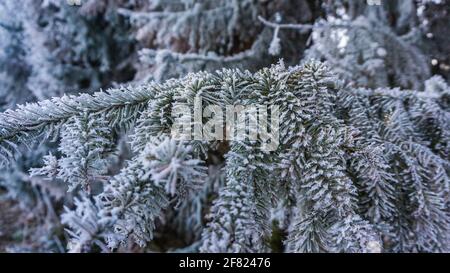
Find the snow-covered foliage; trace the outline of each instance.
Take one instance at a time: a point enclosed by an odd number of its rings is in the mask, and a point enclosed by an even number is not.
[[[403,40],[382,24],[368,20],[364,17],[359,17],[353,21],[334,19],[329,19],[328,25],[320,26],[312,33],[312,38],[315,45],[308,51],[307,56],[312,58],[321,59],[328,62],[336,72],[349,82],[355,85],[374,88],[379,87],[397,86],[408,89],[420,89],[426,79],[430,77],[429,65],[426,59],[418,49]],[[342,24],[342,27],[334,27]]]
[[[79,11],[77,7],[67,5],[66,1],[28,1],[22,2],[11,0],[4,0],[0,4],[0,109],[14,108],[19,104],[76,92],[89,92],[105,87],[113,85],[115,81],[131,80],[130,72],[132,68],[129,55],[134,43],[124,32],[130,27],[122,21],[112,8],[97,9],[95,14],[91,3]],[[42,185],[54,185],[59,192],[60,185],[38,178],[30,178],[27,171],[31,167],[38,167],[37,162],[43,153],[52,152],[55,156],[57,152],[53,144],[48,147],[33,148],[22,157],[10,168],[0,170],[0,180],[8,192],[8,196],[22,196],[18,200],[22,205],[26,204],[30,207],[23,210],[34,210],[41,207],[42,197],[53,199],[43,190]],[[40,181],[40,186],[30,187],[30,181]],[[53,217],[56,221],[53,225],[60,226],[58,217]],[[53,202],[56,210],[62,205]],[[38,247],[30,250],[41,251]]]
[[[434,146],[441,141],[449,120],[441,117],[449,108],[441,104],[449,94],[448,85],[440,86],[443,90],[436,90],[442,81],[435,79],[427,82],[428,90],[424,92],[383,89],[376,90],[343,88],[328,68],[316,61],[302,66],[287,69],[281,64],[253,74],[232,70],[195,74],[164,84],[149,84],[135,90],[118,89],[100,93],[55,99],[21,107],[15,111],[8,111],[0,117],[4,131],[2,135],[2,150],[7,151],[13,143],[24,141],[34,131],[59,132],[63,145],[69,127],[71,137],[86,138],[79,128],[69,126],[82,110],[113,129],[131,117],[139,116],[137,104],[148,107],[142,115],[156,107],[161,115],[151,123],[137,123],[135,131],[139,131],[139,126],[152,126],[145,137],[135,134],[133,142],[147,148],[137,152],[135,156],[120,173],[105,182],[104,190],[95,197],[101,205],[93,217],[87,216],[110,228],[111,235],[106,238],[106,244],[114,248],[132,239],[143,246],[154,237],[154,230],[165,209],[174,201],[184,202],[189,190],[206,181],[206,170],[202,165],[202,153],[167,138],[170,121],[166,123],[163,118],[171,116],[172,108],[161,109],[158,105],[177,105],[199,91],[205,102],[228,103],[279,102],[282,107],[282,124],[290,128],[281,129],[282,145],[272,154],[258,150],[253,142],[231,142],[229,148],[217,149],[217,145],[193,142],[194,147],[207,153],[221,153],[225,160],[224,168],[226,181],[210,211],[210,221],[203,233],[201,251],[229,252],[267,251],[266,241],[271,235],[269,210],[279,202],[289,204],[288,198],[296,198],[292,204],[295,212],[286,240],[286,250],[296,252],[340,251],[345,252],[369,252],[382,247],[394,251],[445,251],[447,246],[448,218],[446,210],[448,194],[448,157]],[[74,223],[70,225],[82,242],[89,242]],[[77,166],[61,165],[59,173],[71,173]],[[424,118],[438,129],[431,131],[421,125]],[[124,112],[120,108],[135,105],[117,121],[115,114]],[[100,131],[103,125],[91,122]],[[93,230],[103,230],[90,223]]]
[[[101,176],[107,172],[107,159],[112,145],[110,141],[111,133],[101,116],[97,117],[91,117],[88,113],[84,113],[79,116],[73,117],[68,120],[61,129],[61,143],[58,150],[63,155],[59,160],[51,154],[44,157],[45,164],[44,167],[31,170],[31,176],[45,176],[52,178],[60,179],[69,184],[68,191],[72,191],[79,186],[90,193],[92,184],[96,180],[102,180]]]
[[[407,20],[409,17],[415,18],[413,1],[406,0],[392,6],[370,7],[360,1],[334,1],[328,8],[334,11],[325,18],[316,21],[314,25],[273,23],[260,18],[262,22],[274,29],[274,36],[268,52],[279,54],[281,45],[278,33],[283,29],[292,29],[302,32],[312,30],[311,36],[312,46],[306,51],[306,59],[315,58],[326,62],[345,80],[353,85],[373,88],[393,86],[409,89],[418,89],[422,88],[424,81],[430,77],[430,70],[429,61],[417,47],[421,36],[425,34],[426,27],[419,24],[417,20]],[[402,12],[395,26],[391,27],[386,18],[388,13],[394,11]],[[407,23],[411,25],[411,21],[416,25],[403,26]],[[405,28],[410,31],[404,34]],[[424,31],[418,31],[421,27]]]
[[[284,3],[273,1],[236,0],[219,0],[215,1],[193,0],[176,0],[174,1],[143,1],[135,5],[128,5],[124,8],[119,8],[119,13],[128,18],[134,27],[136,39],[140,45],[138,72],[136,76],[136,82],[147,82],[151,80],[161,81],[175,77],[182,76],[189,72],[208,71],[214,71],[223,68],[236,68],[256,70],[269,65],[277,60],[267,52],[267,48],[271,42],[273,36],[270,29],[266,29],[256,20],[259,15],[269,15],[284,11],[289,19],[297,21],[311,20],[311,9],[304,0],[288,1]],[[285,58],[294,60],[300,58],[302,45],[293,40],[286,39],[285,50],[279,53]],[[305,11],[301,13],[293,13],[290,8],[292,4]],[[290,36],[300,40],[307,39],[299,35],[291,32]],[[285,34],[281,32],[280,36],[284,38]]]
[[[0,2],[0,110],[0,201],[16,200],[18,208],[30,212],[31,231],[22,233],[22,242],[10,247],[8,251],[83,252],[137,251],[198,252],[450,252],[450,114],[448,1],[383,1],[378,7],[359,0],[318,1],[296,0],[268,1],[242,0],[85,0],[78,6],[55,0],[30,1],[24,6],[13,0]],[[263,139],[183,140],[174,137],[172,128],[179,120],[179,107],[195,108],[200,99],[202,111],[211,106],[224,110],[229,106],[278,106],[279,124],[277,146],[269,152],[261,148],[268,144]],[[195,129],[198,124],[189,119],[180,120]],[[212,116],[202,115],[200,123],[207,124]],[[221,129],[226,136],[233,129],[224,125]],[[250,114],[244,122],[252,123]]]

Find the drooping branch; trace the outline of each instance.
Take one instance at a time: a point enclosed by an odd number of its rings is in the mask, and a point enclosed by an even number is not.
[[[8,110],[0,115],[0,157],[6,159],[13,156],[13,151],[16,150],[18,144],[27,144],[37,138],[43,137],[47,137],[58,130],[63,123],[69,118],[73,116],[79,115],[84,112],[91,113],[105,113],[110,119],[111,125],[118,125],[129,120],[131,118],[137,118],[141,109],[155,94],[161,88],[156,84],[149,84],[133,88],[129,87],[125,87],[98,92],[92,95],[84,94],[77,96],[70,95],[34,103],[18,106],[18,110]],[[174,83],[167,83],[164,88],[169,88]]]

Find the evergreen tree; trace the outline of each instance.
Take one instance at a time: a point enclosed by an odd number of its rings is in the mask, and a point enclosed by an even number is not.
[[[86,139],[82,126],[71,126],[80,111],[86,113],[83,118],[95,117],[95,122],[87,122],[97,137],[87,140],[94,145],[79,145],[81,150],[85,147],[95,147],[103,125],[113,130],[132,119],[141,121],[136,123],[135,133],[147,128],[150,136],[134,135],[133,146],[147,148],[134,150],[135,156],[119,174],[107,180],[102,192],[98,193],[98,224],[108,223],[109,231],[105,244],[114,249],[132,239],[142,246],[151,240],[159,219],[173,199],[178,204],[185,202],[190,190],[205,182],[206,169],[201,166],[205,153],[223,153],[226,183],[211,208],[210,221],[202,235],[200,251],[241,252],[267,251],[271,228],[267,227],[271,207],[294,195],[293,214],[286,242],[286,251],[303,252],[339,251],[346,252],[368,252],[381,250],[381,235],[385,236],[385,251],[445,251],[448,231],[447,197],[448,193],[448,160],[433,152],[428,136],[416,121],[418,116],[429,115],[427,108],[418,105],[430,103],[437,105],[448,95],[448,87],[439,93],[391,90],[369,90],[342,88],[334,75],[322,64],[313,61],[302,66],[286,69],[282,63],[254,74],[231,70],[206,73],[192,74],[182,79],[161,84],[150,84],[134,89],[114,89],[107,92],[49,100],[21,107],[14,111],[9,110],[1,115],[2,133],[2,150],[6,158],[14,144],[29,139],[30,135],[45,137],[52,132],[60,133],[63,145],[68,133],[71,138]],[[276,151],[268,153],[258,149],[258,142],[229,142],[229,148],[221,149],[212,143],[193,141],[190,147],[169,140],[173,108],[159,108],[159,105],[174,105],[183,101],[193,103],[194,96],[201,96],[207,104],[217,103],[224,106],[228,103],[249,105],[254,102],[275,101],[284,102],[280,123],[293,129],[281,130],[283,143]],[[144,106],[158,110],[159,119],[143,121],[147,112],[135,113]],[[79,168],[70,164],[60,164],[59,175],[68,174],[68,180],[75,181],[70,175]],[[279,194],[284,182],[290,190],[285,194]],[[42,170],[51,170],[55,160],[47,160],[48,165]],[[69,224],[80,237],[77,225]],[[368,111],[376,111],[378,115],[367,115]],[[82,162],[90,162],[88,153]],[[300,106],[298,111],[292,112],[296,104]],[[72,156],[84,155],[73,151]],[[282,183],[275,177],[284,177]],[[378,126],[366,125],[370,121]],[[365,102],[369,107],[360,107]],[[447,111],[445,107],[436,111]],[[385,157],[379,153],[384,150]]]
[[[358,0],[320,1],[294,0],[271,1],[235,0],[230,1],[184,0],[163,1],[87,0],[72,6],[63,1],[46,0],[20,5],[15,1],[7,0],[0,3],[0,115],[0,202],[13,199],[22,211],[31,211],[32,228],[22,231],[24,240],[11,247],[9,251],[80,252],[140,251],[199,252],[449,252],[450,101],[448,44],[448,1],[428,0],[381,1],[381,6]],[[201,138],[185,139],[173,133],[179,124]],[[232,124],[227,121],[229,106],[234,107]],[[223,124],[206,130],[215,120]],[[233,135],[244,132],[243,139]]]

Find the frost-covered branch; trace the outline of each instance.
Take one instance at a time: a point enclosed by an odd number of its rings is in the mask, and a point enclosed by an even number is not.
[[[111,129],[133,122],[133,131],[129,130],[132,154],[131,159],[119,173],[101,181],[104,190],[98,194],[97,209],[90,209],[90,205],[78,204],[89,211],[88,227],[76,223],[82,212],[66,212],[74,244],[79,250],[103,237],[108,248],[115,249],[133,241],[143,246],[153,239],[154,231],[172,205],[176,209],[205,196],[196,189],[208,187],[207,164],[216,167],[223,163],[211,161],[213,157],[224,158],[224,187],[213,204],[208,217],[201,215],[208,222],[202,233],[200,250],[206,252],[238,252],[261,251],[268,249],[267,242],[271,235],[270,209],[285,203],[293,213],[288,222],[285,250],[295,252],[365,252],[380,251],[382,247],[381,235],[389,241],[384,247],[398,251],[444,251],[448,232],[446,208],[449,194],[448,154],[449,124],[447,99],[449,94],[449,87],[437,78],[427,82],[425,91],[404,91],[397,89],[357,89],[342,86],[335,74],[324,64],[314,61],[288,69],[281,63],[254,73],[227,68],[214,73],[202,72],[164,83],[114,89],[92,95],[68,96],[25,106],[0,114],[0,124],[4,124],[2,144],[7,148],[33,139],[29,132],[48,134],[53,131],[61,136],[61,158],[46,157],[47,164],[35,174],[59,177],[74,186],[90,186],[91,178],[102,176],[105,169],[104,163],[114,139],[109,140]],[[280,113],[279,145],[271,153],[258,148],[263,141],[178,141],[170,139],[176,105],[192,105],[200,96],[203,107],[216,105],[222,109],[229,105],[278,105]],[[399,236],[405,232],[415,235],[418,242],[409,248],[404,245],[410,239]],[[411,210],[406,210],[401,206],[405,202],[411,205]],[[427,225],[404,224],[417,221]],[[79,143],[73,147],[68,143]]]

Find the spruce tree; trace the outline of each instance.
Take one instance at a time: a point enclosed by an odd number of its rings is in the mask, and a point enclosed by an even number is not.
[[[35,1],[23,7],[15,1],[0,2],[0,117],[0,202],[11,199],[15,210],[30,211],[32,226],[28,229],[18,227],[24,240],[12,246],[8,251],[79,252],[152,251],[179,252],[449,252],[450,99],[448,44],[448,1],[422,0],[381,1],[381,5],[373,5],[373,1],[346,0],[330,1],[285,0],[281,1],[226,1],[182,0],[164,1],[86,0],[77,5],[69,5],[63,1]],[[188,138],[180,131],[187,129],[197,137]],[[229,124],[227,119],[230,106],[235,120]]]

